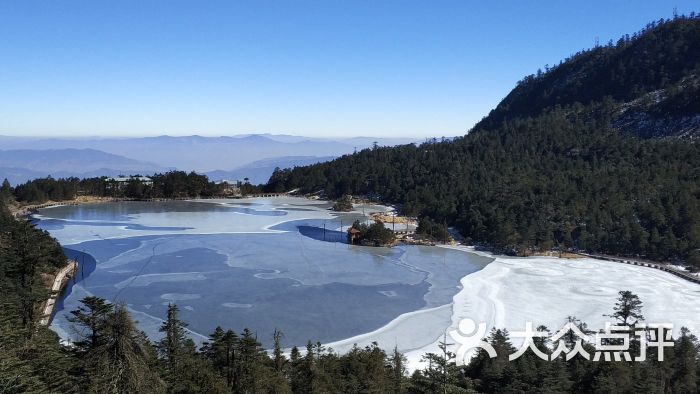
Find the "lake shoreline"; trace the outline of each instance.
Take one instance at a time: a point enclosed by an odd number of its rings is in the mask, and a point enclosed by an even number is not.
[[[504,327],[510,329],[520,329],[518,319],[521,313],[531,313],[536,318],[538,312],[526,307],[512,309],[514,305],[520,305],[518,301],[509,299],[510,289],[523,285],[527,289],[539,283],[545,286],[560,277],[572,276],[574,279],[566,281],[567,286],[570,282],[578,287],[557,296],[563,299],[570,298],[568,303],[557,303],[557,311],[554,315],[564,314],[564,307],[570,308],[573,313],[582,313],[580,317],[597,324],[595,317],[609,311],[617,290],[623,290],[628,287],[644,297],[647,287],[618,279],[619,284],[596,287],[589,282],[594,275],[578,277],[579,271],[589,269],[606,279],[609,271],[616,275],[620,272],[626,272],[644,278],[656,278],[655,270],[586,258],[571,259],[552,257],[512,257],[496,255],[470,246],[460,245],[436,245],[436,248],[425,248],[424,251],[443,249],[453,250],[459,253],[451,257],[454,262],[469,261],[462,254],[482,257],[489,260],[483,266],[470,273],[455,276],[456,281],[446,282],[444,276],[451,271],[435,266],[429,275],[443,275],[442,279],[437,278],[439,285],[423,295],[424,307],[393,315],[384,315],[390,318],[375,329],[371,329],[340,339],[321,342],[341,353],[347,352],[355,344],[361,347],[367,346],[377,340],[381,347],[388,351],[398,344],[400,349],[405,352],[409,360],[409,368],[413,370],[422,367],[420,357],[427,352],[437,351],[437,342],[443,339],[443,335],[455,329],[462,318],[468,317],[486,321],[490,327]],[[270,233],[292,233],[296,227],[299,233],[291,237],[297,240],[289,246],[308,248],[310,252],[315,253],[317,244],[307,243],[308,238],[319,240],[318,237],[308,237],[300,232],[297,226],[282,226],[277,229],[272,229],[276,225],[298,221],[302,224],[319,227],[321,223],[330,224],[329,230],[336,229],[342,216],[344,222],[347,214],[335,215],[333,211],[328,211],[328,202],[310,202],[302,197],[296,197],[284,200],[264,199],[236,199],[244,206],[254,207],[260,212],[264,212],[287,209],[284,220],[280,220],[269,217],[262,222],[256,221],[251,223],[265,224],[263,232]],[[148,302],[141,300],[134,303],[135,309],[129,309],[150,329],[156,329],[161,324],[160,311],[143,309],[140,305]],[[108,237],[112,234],[130,238],[137,238],[149,232],[141,230],[127,231],[117,229],[113,231],[96,230]],[[190,199],[191,202],[228,206],[233,202],[229,199],[211,200],[202,200]],[[225,235],[223,227],[214,233],[204,233],[208,228],[199,228],[196,223],[191,223],[197,232],[183,235],[207,235],[212,234]],[[586,293],[585,297],[598,297],[598,301],[591,306],[575,297],[580,293]],[[299,211],[301,200],[314,207],[315,213]],[[202,339],[206,330],[194,327],[192,332],[195,339]],[[334,271],[327,265],[317,270],[334,278]],[[216,208],[207,208],[211,219],[223,215]],[[82,295],[91,288],[79,284],[75,297]],[[411,264],[417,262],[401,258],[395,261],[389,260],[394,265],[407,263]],[[300,282],[311,286],[315,283],[291,274],[290,278],[299,278]],[[192,216],[186,216],[170,218],[173,224]],[[428,304],[428,294],[434,290],[439,292]],[[269,272],[265,274],[266,279],[277,277],[280,273]],[[252,234],[258,227],[252,226],[241,233]],[[247,303],[248,300],[224,299],[220,301]],[[535,297],[542,296],[537,290],[527,291]],[[237,222],[240,212],[233,212],[232,220]],[[154,218],[149,216],[146,222],[137,220],[134,222],[149,224]],[[304,345],[296,339],[290,341],[289,345]],[[181,234],[181,232],[166,234],[159,233],[153,236],[174,235]],[[289,256],[291,265],[295,258],[290,254],[284,254],[279,257]],[[144,209],[129,205],[128,211]],[[231,325],[224,321],[215,321],[213,317],[210,322]],[[552,300],[546,298],[538,302],[543,305]],[[662,276],[663,280],[676,285],[674,281]],[[144,244],[143,248],[150,250],[152,245]],[[183,301],[181,307],[186,308],[189,302]],[[405,246],[400,246],[396,253],[403,251]],[[119,265],[113,264],[106,269],[113,269]],[[60,212],[54,212],[54,216],[61,218]],[[257,216],[245,215],[253,221]],[[269,267],[259,266],[259,269],[269,270]],[[668,317],[684,318],[676,314]],[[202,267],[201,272],[206,273],[208,269]],[[550,325],[554,324],[552,320],[544,322]],[[197,309],[199,304],[189,303]],[[525,306],[537,303],[528,301]],[[65,235],[60,234],[59,239],[65,239]],[[447,287],[455,283],[457,288]],[[79,208],[67,207],[68,211]],[[664,288],[658,291],[665,292],[669,290]],[[95,239],[91,236],[81,239]],[[362,248],[374,250],[383,248]],[[191,290],[183,293],[197,293]],[[75,306],[66,304],[69,309]],[[344,251],[344,247],[335,252]],[[130,282],[129,278],[121,278]],[[342,305],[335,306],[342,309]],[[308,334],[312,337],[316,334]]]
[[[303,343],[295,339],[289,342],[290,345],[304,345],[307,338],[329,343],[366,334],[381,328],[392,322],[393,318],[414,312],[437,308],[441,314],[438,325],[444,325],[449,317],[448,306],[451,298],[457,290],[452,290],[458,283],[459,278],[468,270],[475,269],[482,269],[483,265],[475,261],[470,264],[466,259],[460,257],[461,253],[449,253],[447,257],[450,268],[446,270],[438,267],[429,268],[432,271],[437,268],[436,277],[428,271],[421,271],[427,267],[425,258],[443,261],[442,253],[428,251],[436,248],[425,248],[420,254],[417,248],[423,247],[406,245],[395,249],[387,248],[368,248],[345,245],[332,246],[325,243],[309,242],[313,239],[322,240],[318,235],[308,236],[299,232],[298,227],[311,226],[322,228],[325,224],[328,231],[338,230],[341,222],[345,225],[344,230],[356,218],[362,216],[362,207],[357,207],[355,212],[342,214],[329,210],[329,203],[322,201],[311,201],[302,197],[288,197],[284,199],[271,198],[263,199],[205,199],[189,199],[185,202],[179,201],[185,205],[162,203],[169,208],[151,207],[150,203],[145,202],[141,205],[123,204],[114,201],[114,206],[87,208],[69,206],[62,208],[49,208],[45,211],[41,210],[34,216],[39,222],[44,221],[46,229],[61,242],[62,246],[86,253],[86,261],[92,256],[96,257],[100,262],[106,262],[124,253],[114,248],[114,252],[103,249],[99,242],[107,241],[106,246],[123,248],[136,250],[134,246],[127,246],[131,242],[142,242],[138,239],[143,239],[147,242],[136,248],[143,249],[129,257],[135,262],[147,257],[141,251],[147,251],[149,255],[152,248],[156,244],[149,244],[149,235],[158,238],[157,243],[169,246],[164,247],[158,246],[160,253],[164,253],[168,249],[181,249],[182,242],[187,242],[187,248],[196,247],[199,238],[190,238],[209,235],[222,236],[241,234],[246,238],[231,238],[243,240],[254,240],[257,233],[275,236],[286,233],[279,241],[260,239],[257,246],[252,246],[248,249],[261,251],[261,245],[267,242],[283,242],[295,247],[300,246],[308,252],[293,252],[288,263],[282,257],[279,264],[288,264],[295,265],[299,257],[306,253],[310,253],[308,258],[321,258],[324,262],[328,256],[332,258],[325,263],[321,263],[321,269],[314,268],[311,272],[319,271],[321,275],[308,278],[304,276],[297,276],[299,268],[293,268],[295,274],[280,274],[278,270],[276,275],[266,264],[258,266],[260,270],[270,270],[262,276],[266,279],[275,279],[278,275],[282,278],[299,278],[299,283],[311,286],[321,285],[325,282],[338,280],[356,286],[366,289],[361,291],[373,293],[373,299],[379,302],[375,311],[365,319],[366,323],[356,326],[355,330],[342,330],[333,338],[335,334],[319,336],[310,333],[308,338],[304,337]],[[64,314],[75,308],[77,301],[99,287],[119,282],[133,282],[127,277],[121,277],[113,282],[106,281],[108,277],[116,277],[127,272],[122,268],[115,268],[121,264],[126,263],[129,258],[118,257],[108,266],[101,265],[99,277],[88,276],[89,272],[85,270],[85,276],[88,284],[83,284],[80,276],[78,285],[71,294],[72,300],[66,300]],[[141,296],[133,300],[134,312],[140,316],[139,320],[146,324],[150,329],[161,322],[158,318],[162,317],[159,309],[153,309],[148,310],[143,308],[142,304],[152,304],[156,308],[164,301],[147,300]],[[369,264],[386,272],[394,271],[403,273],[398,276],[388,276],[384,274],[376,280],[364,281],[358,281],[355,271],[370,274],[364,267]],[[414,299],[421,304],[407,307],[402,310],[400,306],[412,298],[406,298],[403,302],[401,297],[408,297],[414,290],[407,292],[408,286],[402,290],[399,286],[410,285],[412,288],[419,284],[428,286],[420,298]],[[213,269],[205,257],[200,268],[177,268],[171,272],[186,271],[201,271],[205,274]],[[162,226],[178,224],[187,223],[191,228],[185,231],[179,230],[161,230]],[[209,329],[202,325],[193,327],[198,339],[205,336]],[[181,303],[184,310],[190,305],[202,313],[208,313],[195,301]],[[374,205],[366,207],[367,212],[388,210],[388,207]],[[218,254],[228,255],[235,260],[237,252],[232,254],[228,249],[222,249]],[[95,295],[112,299],[111,291],[106,293],[95,290]],[[234,298],[220,301],[255,304],[248,300],[243,299],[239,301]],[[226,318],[225,320],[209,319],[206,322],[230,325]],[[255,263],[258,259],[250,260],[246,258],[249,263],[243,263],[248,267],[256,267]],[[417,280],[418,271],[423,280],[405,282],[405,278],[412,277]],[[246,212],[250,209],[265,214],[262,216]],[[270,256],[274,258],[269,261],[275,261],[276,251],[272,248]],[[213,247],[221,242],[213,238],[213,243],[206,247]],[[108,212],[116,217],[104,216],[98,212]],[[285,211],[278,219],[272,213]],[[455,272],[454,280],[448,278],[450,272]],[[135,288],[140,289],[144,286],[137,283],[142,279],[138,279]],[[241,241],[225,241],[232,245],[237,244]],[[154,273],[166,272],[166,270],[148,273],[147,278]],[[295,225],[280,226],[280,223],[291,223]],[[407,258],[398,257],[409,251]],[[109,225],[93,227],[101,222]],[[190,289],[187,293],[199,293],[194,289]],[[240,206],[246,207],[245,212],[240,208],[235,208]],[[355,290],[352,290],[354,294],[362,295]],[[183,253],[174,251],[169,253],[179,254]],[[471,268],[473,263],[480,266]],[[321,278],[324,282],[315,283]],[[152,319],[145,314],[154,315]],[[201,226],[212,220],[209,225]],[[287,256],[286,252],[278,257]],[[299,261],[308,261],[306,257]],[[234,324],[252,324],[240,322]],[[372,258],[367,257],[371,255],[378,255]],[[335,259],[331,255],[339,255]],[[357,264],[348,265],[352,261]],[[374,293],[382,293],[381,297]],[[337,273],[344,276],[336,277]],[[341,233],[336,231],[336,237]],[[90,243],[83,245],[78,245],[86,242]],[[133,271],[133,265],[128,268]],[[264,319],[260,324],[266,324]],[[163,293],[173,292],[164,290]],[[334,305],[328,304],[329,309]],[[223,226],[216,226],[219,222]],[[179,238],[180,234],[186,238]],[[324,254],[317,254],[320,250]],[[383,265],[380,261],[387,261]],[[464,261],[464,266],[459,262]],[[161,221],[166,219],[168,223]],[[128,227],[128,223],[134,224]],[[159,293],[153,293],[157,297]],[[342,318],[336,321],[341,322]],[[391,305],[396,305],[387,309]],[[422,338],[417,338],[423,342]],[[143,226],[150,225],[155,227]]]

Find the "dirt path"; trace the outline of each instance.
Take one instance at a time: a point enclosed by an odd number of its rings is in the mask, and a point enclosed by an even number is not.
[[[38,209],[54,206],[67,205],[77,205],[115,201],[122,200],[117,198],[109,197],[79,196],[72,200],[58,201],[49,201],[39,204],[32,204],[16,203],[16,202],[8,204],[8,208],[15,218],[18,218],[26,216]]]
[[[76,271],[77,267],[77,263],[73,260],[69,260],[67,265],[60,270],[55,277],[51,289],[51,294],[42,311],[42,317],[39,323],[45,326],[49,324],[51,320],[56,302],[64,285]]]
[[[671,264],[663,263],[659,263],[651,261],[638,259],[624,258],[606,255],[602,255],[582,253],[577,253],[580,255],[597,259],[610,261],[658,269],[672,274],[697,284],[700,284],[700,277],[678,269]]]

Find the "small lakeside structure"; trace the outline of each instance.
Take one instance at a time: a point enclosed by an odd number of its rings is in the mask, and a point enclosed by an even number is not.
[[[226,196],[242,196],[241,187],[242,183],[239,181],[223,180],[220,180],[213,182],[217,185],[221,186],[222,193]]]
[[[353,227],[351,227],[348,231],[349,239],[350,243],[354,245],[355,244],[355,240],[360,236],[361,231]]]
[[[146,186],[152,186],[153,182],[150,177],[140,176],[121,176],[117,177],[112,177],[105,179],[108,184],[108,188],[112,189],[115,188],[119,190],[124,189],[129,182],[139,182]]]

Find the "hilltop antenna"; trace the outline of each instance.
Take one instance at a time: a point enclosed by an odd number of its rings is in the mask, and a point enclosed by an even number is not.
[[[594,43],[594,47],[599,47],[599,36],[595,36]]]

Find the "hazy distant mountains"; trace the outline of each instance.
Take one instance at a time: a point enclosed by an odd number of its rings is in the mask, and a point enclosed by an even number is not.
[[[122,174],[149,174],[168,170],[168,168],[152,163],[128,158],[92,149],[55,149],[39,150],[19,149],[17,150],[0,150],[0,178],[6,178],[14,184],[31,179],[50,175],[56,177],[78,176],[82,177],[97,176],[112,176]]]
[[[135,138],[37,138],[0,136],[0,175],[0,180],[6,176],[13,184],[37,177],[94,176],[161,172],[173,169],[206,173],[213,179],[241,179],[248,177],[254,183],[266,181],[275,167],[285,168],[317,163],[372,146],[375,142],[382,147],[418,142],[414,139],[394,138],[389,139],[362,137],[343,139],[325,139],[283,135],[253,135],[225,137],[212,137],[190,136],[178,137],[166,136]]]
[[[292,156],[290,157],[283,157],[259,160],[242,166],[230,171],[216,170],[205,173],[210,179],[217,180],[241,180],[249,177],[249,181],[254,184],[266,183],[275,168],[290,168],[315,164],[333,160],[335,156],[325,156],[321,157],[311,156]]]
[[[152,163],[132,159],[92,149],[67,149],[29,150],[6,150],[0,151],[0,167],[12,167],[29,168],[36,171],[49,172],[53,171],[78,172],[90,172],[105,168],[118,168],[128,172],[141,171],[160,171],[165,168]]]

